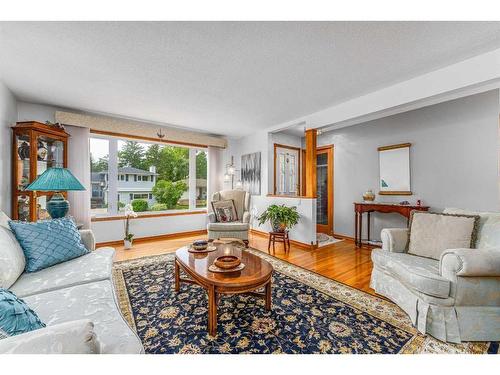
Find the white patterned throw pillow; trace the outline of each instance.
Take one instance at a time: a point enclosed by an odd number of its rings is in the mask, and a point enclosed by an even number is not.
[[[479,224],[479,216],[437,213],[416,211],[413,211],[410,219],[408,253],[414,255],[439,260],[443,252],[448,249],[467,248],[475,248],[477,231]]]
[[[22,249],[15,236],[8,226],[8,222],[10,219],[0,210],[0,288],[7,289],[11,287],[23,272],[25,267],[25,257]]]
[[[455,208],[445,208],[444,213],[450,214],[473,215],[477,215],[480,217],[476,248],[481,249],[491,249],[500,248],[500,212],[479,212]]]

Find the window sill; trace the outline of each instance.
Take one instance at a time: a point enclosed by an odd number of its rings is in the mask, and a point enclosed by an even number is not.
[[[287,195],[271,194],[267,194],[267,197],[283,198],[287,198],[306,199],[315,199],[318,197],[314,196],[310,196],[294,195]]]
[[[166,211],[148,212],[138,213],[138,217],[130,217],[131,220],[134,220],[146,218],[164,217],[173,216],[192,215],[203,214],[207,214],[207,209],[198,209],[196,210],[184,210]],[[118,220],[125,220],[125,215],[119,214],[121,215],[97,216],[91,218],[91,222],[111,221]]]

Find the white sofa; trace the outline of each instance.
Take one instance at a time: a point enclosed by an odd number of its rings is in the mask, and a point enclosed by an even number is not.
[[[429,334],[443,341],[458,343],[462,341],[500,341],[500,213],[473,212],[457,209],[445,209],[446,214],[472,214],[480,216],[478,236],[475,249],[447,249],[441,256],[440,261],[406,253],[409,239],[408,228],[389,229],[383,229],[381,235],[383,244],[382,249],[374,249],[372,253],[373,269],[371,279],[371,286],[375,292],[392,300],[406,312],[420,332]]]
[[[81,230],[82,241],[90,253],[75,259],[32,273],[23,273],[9,289],[28,304],[48,327],[0,340],[0,353],[143,353],[144,349],[135,331],[130,328],[120,313],[113,287],[112,268],[114,249],[107,247],[96,250],[94,236],[90,230]]]

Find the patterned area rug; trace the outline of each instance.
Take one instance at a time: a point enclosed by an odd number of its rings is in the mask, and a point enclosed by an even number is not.
[[[487,343],[469,343],[457,345],[443,343],[430,337],[420,335],[411,324],[406,314],[392,303],[290,264],[256,250],[247,250],[268,260],[274,266],[272,312],[265,311],[262,299],[246,295],[222,296],[218,306],[218,334],[215,339],[207,334],[207,294],[201,287],[183,283],[179,293],[174,292],[174,253],[115,263],[114,270],[115,285],[123,314],[141,338],[147,353],[368,353],[486,353],[495,349]]]

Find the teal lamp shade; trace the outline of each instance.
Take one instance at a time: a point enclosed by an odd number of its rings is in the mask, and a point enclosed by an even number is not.
[[[25,190],[30,191],[41,191],[58,192],[52,196],[51,200],[47,202],[47,211],[53,219],[64,217],[67,213],[69,209],[69,203],[60,192],[65,191],[82,191],[86,189],[83,186],[73,174],[67,168],[49,168],[38,177],[37,179],[27,186]]]

